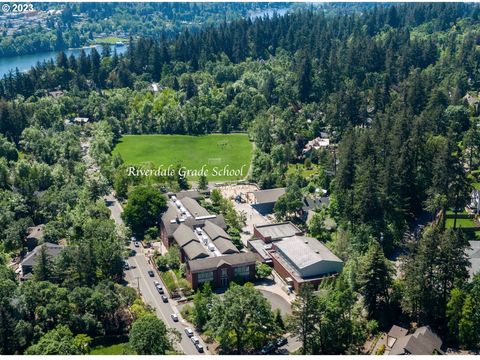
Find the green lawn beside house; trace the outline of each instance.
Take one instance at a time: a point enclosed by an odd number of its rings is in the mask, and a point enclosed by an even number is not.
[[[457,228],[464,227],[473,227],[478,226],[478,223],[476,223],[470,218],[457,218],[456,222],[456,226]],[[446,228],[453,228],[454,222],[454,218],[452,217],[446,219]]]

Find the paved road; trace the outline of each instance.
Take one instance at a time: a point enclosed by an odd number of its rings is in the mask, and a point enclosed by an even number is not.
[[[178,330],[182,336],[181,342],[177,344],[177,350],[188,355],[199,355],[198,351],[191,341],[184,332],[184,329],[190,326],[181,317],[173,301],[170,298],[168,303],[163,303],[160,295],[157,291],[154,285],[155,280],[161,283],[163,288],[165,288],[161,280],[156,273],[153,278],[148,275],[147,271],[153,269],[147,260],[145,252],[141,245],[137,249],[133,243],[129,246],[137,253],[128,259],[129,264],[135,268],[126,271],[126,279],[129,285],[136,288],[138,287],[145,302],[155,309],[157,316],[164,321],[167,326]],[[105,199],[111,212],[111,217],[117,224],[122,225],[124,224],[121,218],[122,208],[114,196],[110,194]],[[178,313],[180,322],[173,322],[170,314]],[[207,354],[209,353],[206,349],[205,343],[201,342]]]

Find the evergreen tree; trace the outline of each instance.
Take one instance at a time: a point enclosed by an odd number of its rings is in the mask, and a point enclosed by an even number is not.
[[[35,281],[48,281],[52,279],[53,275],[53,264],[47,249],[46,245],[42,245],[39,251],[37,264],[34,267],[33,272]]]
[[[389,290],[392,284],[392,275],[393,269],[384,255],[381,247],[377,242],[373,242],[370,246],[366,254],[362,260],[363,263],[361,267],[358,282],[360,291],[362,295],[370,317],[377,317],[381,314],[388,312],[389,298],[390,300]]]

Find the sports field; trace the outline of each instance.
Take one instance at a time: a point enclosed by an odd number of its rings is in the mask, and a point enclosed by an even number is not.
[[[196,180],[203,172],[209,181],[239,180],[247,177],[248,172],[251,161],[253,148],[246,134],[212,134],[199,136],[177,135],[127,135],[123,137],[114,149],[114,153],[119,153],[127,165],[137,165],[152,163],[157,167],[166,172],[176,168],[180,163],[182,174],[190,180]]]

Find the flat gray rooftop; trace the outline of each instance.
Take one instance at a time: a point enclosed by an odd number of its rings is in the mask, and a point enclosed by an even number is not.
[[[290,222],[284,222],[286,223],[281,223],[261,225],[256,225],[255,228],[261,235],[261,236],[265,238],[269,237],[272,240],[276,240],[284,238],[293,236],[302,233],[302,231]]]

